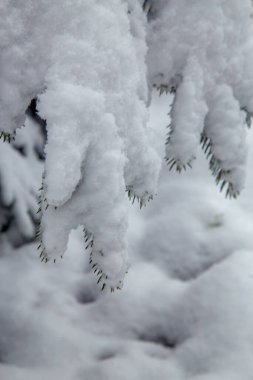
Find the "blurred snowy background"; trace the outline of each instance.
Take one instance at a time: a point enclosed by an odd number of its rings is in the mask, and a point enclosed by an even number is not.
[[[247,187],[237,200],[226,200],[216,186],[208,168],[208,164],[201,148],[192,168],[181,174],[169,172],[165,164],[161,174],[158,195],[141,211],[137,205],[129,205],[130,220],[128,237],[130,261],[131,265],[122,290],[111,294],[102,292],[97,288],[96,279],[88,264],[89,253],[83,249],[83,235],[81,229],[74,231],[71,235],[67,252],[61,262],[44,264],[40,262],[36,245],[33,241],[35,229],[38,189],[40,185],[43,166],[43,125],[27,115],[26,127],[20,130],[13,145],[1,142],[0,156],[1,212],[0,221],[0,380],[114,380],[249,380],[253,379],[253,252],[253,176],[251,168],[253,164],[253,151],[249,150]],[[154,145],[163,157],[169,107],[171,100],[170,96],[153,94],[150,123],[154,129]],[[253,135],[249,130],[248,145],[252,147]]]

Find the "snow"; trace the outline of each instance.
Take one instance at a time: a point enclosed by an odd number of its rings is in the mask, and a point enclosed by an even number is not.
[[[38,97],[38,112],[46,122],[47,130],[46,157],[39,211],[42,215],[39,247],[42,260],[56,260],[63,256],[67,246],[70,231],[81,225],[89,246],[92,250],[90,262],[92,269],[101,276],[98,281],[102,287],[121,288],[128,265],[127,248],[128,206],[125,191],[133,203],[137,200],[141,208],[157,194],[157,185],[163,157],[153,129],[148,124],[148,106],[153,85],[162,91],[175,91],[174,98],[167,101],[170,116],[165,155],[170,169],[175,168],[179,171],[194,164],[200,139],[210,161],[209,165],[217,183],[226,191],[226,196],[236,198],[245,186],[247,153],[245,128],[253,111],[253,78],[252,74],[253,48],[252,4],[250,0],[238,1],[216,0],[211,3],[203,0],[161,0],[155,1],[109,0],[105,3],[98,0],[64,0],[60,2],[21,0],[3,0],[0,6],[2,21],[0,27],[0,106],[2,138],[12,139],[12,133],[24,123],[26,110],[32,99]],[[27,214],[27,209],[19,201],[17,214]],[[28,216],[23,228],[32,233]]]
[[[130,195],[137,198],[143,205],[156,191],[160,161],[152,145],[147,127],[148,113],[146,105],[148,94],[145,63],[147,49],[145,39],[145,17],[140,3],[111,0],[104,5],[99,1],[63,1],[59,4],[44,0],[38,3],[26,1],[5,1],[1,6],[4,19],[0,32],[1,37],[0,80],[1,84],[0,105],[2,128],[9,133],[23,124],[25,110],[33,97],[39,96],[38,109],[40,114],[47,122],[46,162],[44,175],[41,210],[43,215],[40,229],[42,257],[46,260],[59,258],[65,252],[70,230],[80,225],[94,238],[93,257],[108,284],[117,288],[123,279],[127,266],[126,242],[127,212],[126,188],[130,190]],[[15,26],[18,18],[17,30],[13,33],[10,28]],[[129,18],[127,5],[133,16]]]
[[[236,201],[225,199],[214,184],[207,171],[207,162],[203,152],[199,150],[196,164],[191,171],[179,174],[163,169],[157,196],[141,211],[137,204],[129,206],[130,217],[128,234],[130,265],[123,289],[115,293],[99,291],[89,265],[89,253],[83,250],[83,232],[81,227],[72,233],[64,260],[46,264],[40,263],[35,245],[31,244],[14,250],[7,245],[2,245],[0,261],[0,336],[0,378],[6,380],[37,380],[61,378],[65,380],[102,379],[166,380],[171,377],[176,380],[250,380],[253,372],[251,356],[253,347],[252,323],[253,313],[251,298],[253,289],[252,196],[253,179],[249,169],[246,189]],[[160,139],[164,137],[167,114],[168,97],[153,95],[151,123],[156,125],[158,147]],[[253,163],[252,148],[249,152],[249,168]],[[252,144],[252,131],[248,136],[248,142]]]
[[[1,119],[0,150],[0,228],[0,379],[7,380],[96,380],[101,379],[174,380],[251,380],[253,373],[252,357],[253,345],[252,323],[253,259],[252,146],[253,134],[245,132],[253,111],[252,40],[252,5],[250,0],[191,0],[148,0],[144,2],[131,0],[108,0],[105,4],[98,0],[62,0],[60,4],[45,0],[2,0],[0,6],[0,111]],[[39,115],[46,120],[47,136],[45,169],[42,177],[41,147],[43,142],[39,128],[26,113],[27,107],[36,96]],[[34,238],[34,223],[40,215],[39,243],[21,244]],[[225,188],[227,196],[234,198],[244,189],[238,201],[227,199],[218,191]],[[168,96],[151,95],[152,86]],[[208,172],[208,165],[215,178],[218,189]],[[187,165],[192,169],[178,175]],[[161,164],[165,154],[168,166]],[[18,128],[15,141],[12,134]],[[179,173],[167,169],[176,168]]]
[[[201,137],[209,143],[204,147],[210,159],[210,167],[216,179],[226,190],[228,196],[236,197],[245,186],[246,144],[242,109],[249,113],[253,110],[252,97],[253,79],[251,65],[253,57],[252,35],[253,31],[252,18],[252,4],[250,0],[218,1],[211,1],[195,0],[190,2],[186,0],[175,0],[167,1],[161,0],[152,2],[150,13],[150,23],[148,27],[148,65],[150,81],[163,91],[177,90],[171,112],[172,120],[167,142],[166,157],[169,165],[179,170],[191,164],[196,155],[198,143]]]
[[[37,157],[39,151],[44,143],[40,133],[39,127],[27,117],[25,127],[19,130],[16,136],[15,142],[12,141],[11,143],[0,141],[0,167],[1,189],[1,221],[0,223],[1,229],[8,223],[13,224],[9,236],[13,243],[19,244],[23,242],[22,238],[29,239],[33,239],[35,231],[33,221],[38,218],[36,214],[37,208],[37,197],[39,185],[41,180],[42,164]],[[15,221],[12,220],[12,214],[15,216]]]
[[[103,256],[108,257],[112,244],[115,251],[106,265],[100,263],[101,270],[107,269],[105,276],[110,278],[115,287],[120,282],[113,277],[123,278],[127,264],[125,241],[127,218],[125,192],[126,187],[131,188],[131,193],[143,202],[151,196],[156,190],[160,161],[149,140],[149,133],[146,127],[148,116],[146,105],[148,93],[146,79],[145,60],[147,47],[145,41],[145,17],[140,3],[111,0],[104,5],[98,1],[65,1],[53,4],[47,0],[39,2],[7,0],[1,3],[2,22],[0,28],[1,43],[0,70],[0,106],[2,129],[9,134],[23,124],[26,110],[32,98],[39,95],[39,112],[47,122],[46,162],[44,176],[42,213],[43,220],[40,232],[45,250],[43,254],[46,260],[60,257],[65,251],[70,230],[81,224],[94,238],[94,257],[103,250]],[[128,18],[127,7],[131,8],[132,18]],[[89,187],[98,188],[91,194]],[[112,259],[114,254],[120,257]],[[53,208],[57,206],[58,212]]]

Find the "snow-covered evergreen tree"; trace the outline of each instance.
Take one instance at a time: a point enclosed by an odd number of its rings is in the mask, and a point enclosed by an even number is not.
[[[109,0],[105,2],[82,0],[54,2],[47,0],[2,0],[0,6],[0,112],[2,139],[12,140],[12,133],[24,123],[26,109],[34,97],[38,97],[38,111],[47,124],[46,158],[39,210],[43,214],[39,231],[41,255],[42,261],[55,260],[64,254],[70,230],[82,224],[86,248],[90,250],[90,263],[102,288],[120,288],[127,268],[127,193],[132,201],[139,200],[140,207],[153,197],[156,191],[163,152],[155,150],[154,132],[147,127],[149,102],[152,88],[156,87],[161,92],[174,92],[170,113],[171,117],[165,154],[170,170],[174,167],[179,171],[193,164],[197,146],[201,142],[210,162],[210,169],[228,196],[235,197],[244,187],[247,150],[245,144],[245,126],[249,123],[253,108],[253,46],[252,5],[250,0],[152,0]],[[2,198],[9,204],[19,197],[18,186],[14,183],[14,193],[3,191]],[[27,202],[19,207],[30,211],[32,201],[24,196]],[[1,153],[5,157],[4,149],[9,145],[1,145]],[[24,191],[28,182],[21,183]],[[26,231],[31,231],[28,221]]]

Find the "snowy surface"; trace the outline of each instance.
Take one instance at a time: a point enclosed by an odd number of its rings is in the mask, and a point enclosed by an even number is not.
[[[137,205],[129,205],[130,218],[128,235],[130,260],[131,264],[122,290],[116,293],[102,292],[98,289],[94,275],[90,272],[88,252],[83,250],[83,238],[81,229],[72,233],[65,259],[44,265],[39,261],[34,243],[13,251],[8,245],[2,246],[0,262],[0,380],[157,380],[251,380],[253,375],[252,353],[253,349],[253,306],[252,302],[253,286],[253,177],[250,169],[253,163],[253,150],[249,149],[250,155],[246,188],[238,200],[228,200],[220,193],[208,171],[208,164],[201,150],[192,170],[179,174],[163,168],[157,196],[141,211]],[[157,132],[154,143],[163,154],[169,97],[155,97],[152,110],[151,121]],[[253,134],[249,133],[248,141],[252,146]]]

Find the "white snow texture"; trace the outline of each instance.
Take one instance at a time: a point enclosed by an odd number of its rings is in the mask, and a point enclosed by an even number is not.
[[[25,111],[32,98],[38,96],[39,102],[38,111],[47,123],[46,159],[41,200],[42,219],[40,228],[41,240],[41,256],[43,260],[56,259],[64,255],[70,230],[82,224],[87,245],[91,250],[90,263],[102,288],[120,288],[127,268],[127,239],[128,212],[125,189],[133,200],[137,198],[141,206],[156,193],[162,153],[155,149],[154,134],[147,126],[148,114],[147,104],[150,98],[148,91],[154,85],[161,89],[176,91],[171,112],[171,123],[166,151],[166,158],[170,166],[180,169],[193,161],[200,138],[210,159],[210,166],[218,184],[221,180],[229,196],[235,196],[244,188],[246,156],[244,116],[253,113],[253,28],[250,16],[252,11],[251,0],[190,0],[168,0],[146,1],[143,12],[143,2],[130,0],[64,0],[60,1],[2,0],[0,6],[0,106],[1,130],[10,133],[23,124]]]
[[[129,204],[129,254],[132,264],[122,290],[112,294],[102,292],[98,289],[86,255],[82,253],[83,236],[81,228],[72,233],[65,259],[54,265],[43,265],[37,260],[35,243],[14,250],[2,243],[0,253],[0,380],[7,380],[196,380],[252,380],[253,368],[252,356],[253,348],[253,306],[252,302],[253,284],[253,197],[253,176],[250,170],[245,191],[236,202],[232,202],[216,191],[215,186],[207,172],[207,161],[199,149],[197,162],[192,171],[180,176],[163,168],[157,196],[152,203],[141,211],[136,205]],[[168,97],[159,97],[155,93],[152,103],[151,123],[156,127],[156,146],[164,149],[164,126],[168,101]],[[250,144],[249,167],[253,165],[253,136],[251,130],[247,138]]]
[[[176,93],[171,112],[172,119],[167,144],[166,155],[169,166],[176,166],[178,170],[192,162],[196,155],[196,148],[201,138],[206,152],[210,158],[210,167],[218,182],[227,187],[227,195],[235,197],[244,187],[246,153],[244,124],[245,112],[250,115],[253,110],[253,39],[252,4],[250,0],[215,1],[191,0],[155,0],[151,9],[148,39],[149,52],[148,59],[150,80],[162,91],[176,89]]]

